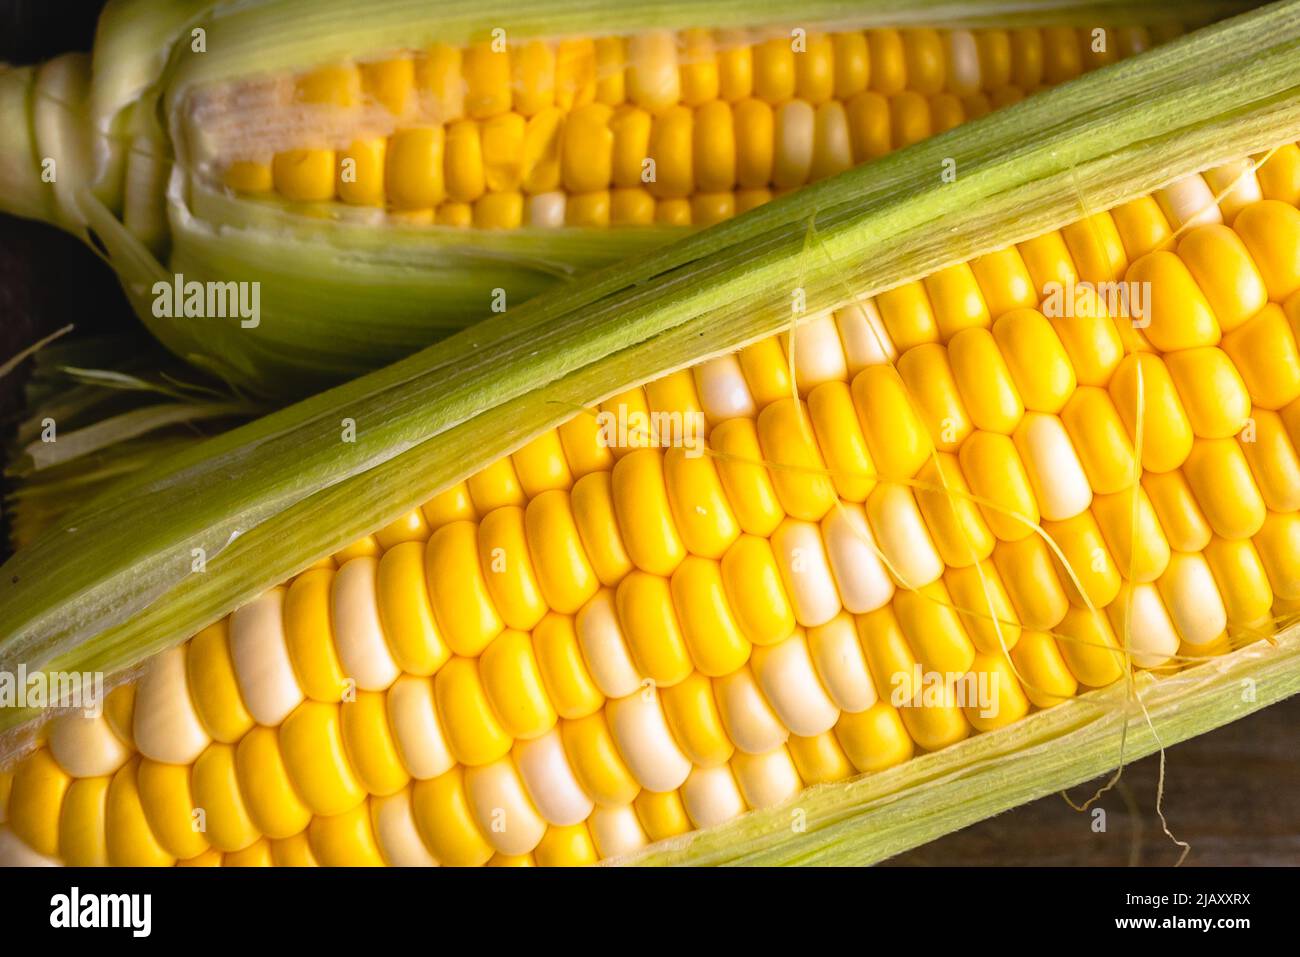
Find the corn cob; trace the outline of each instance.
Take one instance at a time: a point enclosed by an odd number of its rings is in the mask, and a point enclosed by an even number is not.
[[[0,70],[0,117],[17,132],[0,158],[0,208],[53,221],[84,238],[110,259],[144,325],[171,351],[258,396],[295,397],[402,357],[490,312],[512,308],[558,280],[677,238],[684,226],[712,223],[1178,35],[1183,28],[1242,6],[1236,1],[1131,7],[1119,2],[990,5],[939,31],[926,25],[952,12],[931,0],[908,11],[830,0],[805,5],[797,24],[777,5],[732,0],[701,10],[663,0],[634,7],[602,0],[579,4],[531,0],[497,12],[467,0],[435,6],[399,0],[373,4],[362,26],[346,0],[264,0],[234,5],[163,0],[116,0],[105,14],[93,68],[81,57],[62,58],[37,70]],[[186,283],[212,297],[190,306]],[[600,231],[592,227],[639,224],[652,228]]]
[[[442,44],[421,55],[327,66],[298,76],[198,94],[189,119],[225,185],[241,194],[275,196],[319,215],[342,215],[348,207],[387,207],[406,222],[487,228],[712,224],[788,191],[906,145],[1151,45],[1147,29],[1060,28],[993,30],[882,29],[809,35],[799,27],[756,38],[741,31],[651,31],[636,35],[452,47]]]
[[[61,859],[65,864],[588,864],[792,799],[804,788],[908,762],[1147,669],[1174,668],[1272,634],[1300,600],[1300,148],[1278,147],[1257,171],[1249,161],[1211,169],[1153,193],[800,324],[582,412],[152,660],[138,681],[115,690],[100,717],[62,716],[0,787],[1,846],[12,860]],[[1108,309],[1105,299],[1082,289],[1067,315],[1053,298],[1076,284],[1128,283],[1148,291]]]

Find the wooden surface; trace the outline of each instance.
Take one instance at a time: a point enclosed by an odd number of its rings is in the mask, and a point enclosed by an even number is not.
[[[1191,845],[1188,865],[1297,865],[1300,859],[1300,700],[1296,698],[1168,750],[1163,808],[1173,834]],[[1107,815],[1105,833],[1093,833],[1091,816],[1073,811],[1059,795],[1052,795],[967,828],[893,859],[889,865],[1168,865],[1177,861],[1181,852],[1164,834],[1154,808],[1159,757],[1152,756],[1126,768],[1120,784],[1099,802]],[[136,323],[107,267],[78,241],[51,228],[0,216],[0,363],[40,337],[72,321],[82,331],[101,331]],[[0,60],[27,62],[68,49],[84,48],[92,34],[96,1],[0,0]],[[17,405],[20,373],[0,382],[0,423],[8,437]],[[1091,795],[1101,781],[1072,790],[1076,804]]]

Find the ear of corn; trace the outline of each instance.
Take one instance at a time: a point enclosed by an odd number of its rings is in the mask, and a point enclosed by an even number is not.
[[[707,24],[695,4],[529,3],[495,11],[479,3],[423,4],[394,0],[370,5],[363,25],[340,0],[264,0],[236,5],[133,0],[109,5],[93,67],[73,56],[38,69],[0,72],[0,113],[17,132],[0,157],[0,203],[20,214],[47,218],[90,240],[110,258],[141,320],[170,350],[253,393],[296,396],[397,359],[499,307],[511,308],[555,282],[676,238],[682,225],[708,223],[1049,86],[1178,33],[1169,20],[1194,24],[1237,10],[1242,4],[1049,3],[974,6],[942,33],[925,26],[948,11],[942,4],[813,3],[793,26],[781,4],[731,2],[709,7]],[[159,313],[158,295],[180,275],[188,282],[260,283],[261,323],[251,329],[225,310],[207,318]],[[642,182],[645,160],[655,162],[653,181]],[[1097,28],[1107,48],[1093,51]]]
[[[321,216],[338,217],[386,208],[404,219],[491,228],[673,224],[706,225],[788,190],[899,148],[1084,71],[1145,49],[1153,42],[1146,29],[1103,30],[1094,56],[1092,31],[1068,27],[1012,32],[889,28],[813,34],[799,28],[764,32],[658,31],[564,41],[532,40],[502,45],[438,46],[426,55],[326,67],[267,82],[241,94],[253,105],[230,110],[227,85],[196,93],[184,123],[198,157],[191,163],[245,197],[273,197]],[[434,90],[421,87],[422,74],[438,74]],[[618,60],[600,63],[607,48]]]
[[[905,762],[902,770],[810,793],[819,838],[806,846],[776,837],[774,812],[735,824],[732,857],[834,859],[837,838],[867,828],[871,802],[965,765],[995,784],[1007,748],[1081,729],[1088,746],[1064,768],[1046,760],[963,811],[945,788],[912,819],[849,850],[847,860],[874,859],[999,805],[1095,774],[1108,725],[1061,701],[1088,685],[1265,634],[1296,600],[1293,415],[1300,379],[1291,311],[1300,283],[1300,219],[1287,172],[1300,127],[1291,50],[1300,29],[1292,6],[1219,28],[1206,43],[1255,40],[1250,61],[1206,67],[1205,50],[1169,51],[1164,81],[1116,109],[1104,77],[1029,105],[1070,97],[1077,128],[1044,130],[1010,150],[983,151],[997,123],[956,132],[948,143],[968,172],[941,191],[928,187],[940,157],[925,147],[880,164],[880,184],[852,193],[854,172],[806,192],[817,232],[770,210],[676,246],[640,266],[660,287],[642,291],[634,268],[526,307],[510,320],[466,335],[531,332],[528,355],[466,341],[483,365],[464,373],[453,341],[174,459],[165,475],[82,512],[5,568],[3,661],[118,671],[238,608],[229,619],[152,660],[132,696],[121,690],[101,723],[63,719],[15,775],[7,802],[12,833],[41,855],[64,847],[50,806],[86,808],[110,861],[152,847],[155,861],[203,854],[192,838],[163,829],[185,792],[152,776],[186,776],[219,851],[274,858],[306,843],[317,858],[357,863],[425,854],[452,864],[531,854],[544,863],[614,857],[645,842],[790,799],[802,786]],[[1223,688],[1257,675],[1265,702],[1295,691],[1294,635],[1155,686],[1151,711],[1175,739],[1248,709]],[[616,392],[604,409],[702,411],[717,459],[600,446],[580,408],[650,375],[645,392]],[[1031,309],[1049,278],[1085,277],[1095,269],[1153,283],[1151,324],[1125,341],[1125,315],[1086,311],[1086,336]],[[996,674],[1004,712],[972,715],[943,699],[889,719],[878,684],[910,657],[930,670]],[[400,674],[430,675],[442,738],[382,729]],[[1277,157],[1218,206],[1208,185],[1234,156],[1277,149]],[[548,787],[529,782],[530,757],[504,757],[520,742],[543,742],[559,721],[559,742],[574,786],[562,787],[556,748],[537,759]],[[1006,591],[988,622],[959,596],[971,594],[965,568]],[[206,532],[215,544],[205,572],[176,580],[173,564]],[[225,490],[225,518],[206,509],[204,477],[238,470],[246,486]],[[375,423],[378,444],[338,454],[336,422]],[[1067,181],[1114,201],[1082,223]],[[130,528],[142,550],[120,559],[97,536]],[[809,311],[784,347],[769,337],[789,323],[792,291]],[[1230,436],[1250,416],[1266,441],[1254,451]],[[724,855],[706,831],[685,859]],[[1042,518],[1046,540],[999,520]],[[679,626],[638,633],[658,610]],[[718,714],[710,723],[696,703],[707,686]],[[343,675],[360,697],[335,709]],[[117,825],[96,830],[94,808],[109,808]],[[862,667],[827,667],[858,649]],[[329,607],[334,635],[311,625]],[[1185,485],[1147,481],[1180,470]],[[517,825],[491,828],[494,807]],[[275,794],[241,782],[285,782]],[[404,808],[395,796],[419,770]],[[1154,398],[1134,399],[1138,375]],[[906,762],[915,745],[937,754]]]

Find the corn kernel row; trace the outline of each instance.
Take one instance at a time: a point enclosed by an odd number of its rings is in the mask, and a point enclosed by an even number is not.
[[[1124,677],[1126,649],[1137,668],[1167,667],[1268,633],[1300,603],[1300,151],[1287,145],[1258,170],[1234,164],[804,323],[794,330],[614,397],[553,430],[153,660],[141,680],[111,693],[102,716],[56,718],[41,747],[0,778],[0,857],[74,863],[585,864],[789,799],[804,786],[882,769]],[[1052,304],[1053,284],[1149,282],[1149,310],[1108,309],[1106,297],[1082,291],[1064,316]],[[683,423],[702,421],[708,454],[698,455]],[[627,426],[617,443],[600,434],[615,419]],[[996,691],[987,703],[962,697],[977,687]]]
[[[324,68],[294,80],[291,114],[298,119],[302,108],[323,112],[323,126],[296,130],[307,142],[275,152],[269,163],[255,156],[234,161],[222,171],[226,186],[243,195],[276,195],[291,203],[386,207],[408,222],[503,228],[531,225],[709,224],[767,200],[772,194],[829,176],[1017,100],[1043,85],[1057,84],[1150,44],[1146,30],[1026,29],[1010,31],[876,30],[745,41],[743,37],[697,31],[500,46],[438,47],[423,56]]]

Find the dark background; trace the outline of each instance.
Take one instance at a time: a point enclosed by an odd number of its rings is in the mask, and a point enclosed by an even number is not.
[[[1296,698],[1168,750],[1163,810],[1175,835],[1191,845],[1188,865],[1293,865],[1300,862],[1300,757],[1296,744],[1300,699]],[[1155,809],[1158,757],[1152,756],[1126,768],[1120,786],[1108,793],[1098,806],[1107,810],[1107,832],[1092,833],[1090,815],[1075,813],[1060,796],[1049,796],[940,839],[892,860],[896,865],[1074,865],[1175,864],[1182,851],[1163,834]],[[41,337],[71,322],[81,334],[137,325],[109,269],[84,244],[52,227],[0,215],[0,364]],[[0,62],[32,63],[68,50],[89,50],[101,0],[0,0]],[[0,380],[0,425],[7,440],[20,407],[24,369]],[[1084,785],[1073,791],[1076,803],[1091,795],[1096,785]]]
[[[124,323],[139,326],[127,307],[111,270],[76,239],[51,226],[24,221],[0,214],[0,365],[32,343],[71,321],[83,332],[120,328]],[[101,0],[0,0],[0,63],[19,64],[36,63],[66,51],[90,50]],[[11,424],[23,376],[16,374],[0,379],[0,422]]]

